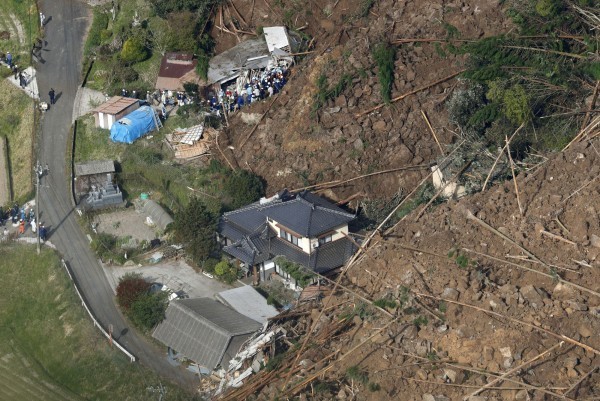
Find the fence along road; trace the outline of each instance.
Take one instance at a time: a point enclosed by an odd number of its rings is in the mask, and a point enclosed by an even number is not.
[[[91,313],[105,332],[109,325],[113,326],[114,339],[144,364],[162,376],[175,382],[187,389],[192,389],[197,381],[196,376],[181,367],[176,367],[167,362],[165,350],[148,342],[134,330],[130,328],[115,304],[114,294],[82,230],[78,225],[70,196],[66,166],[66,150],[70,148],[70,133],[73,104],[81,77],[82,42],[91,17],[91,11],[85,3],[77,0],[39,0],[40,11],[44,13],[49,21],[45,27],[45,38],[47,44],[42,51],[44,62],[36,63],[41,100],[48,102],[48,92],[52,86],[56,93],[56,103],[42,117],[42,133],[38,144],[40,161],[49,165],[50,173],[42,180],[40,195],[40,220],[49,230],[49,236],[67,262]]]

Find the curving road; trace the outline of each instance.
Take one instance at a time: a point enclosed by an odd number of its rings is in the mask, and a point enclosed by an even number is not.
[[[41,137],[38,145],[40,162],[48,164],[50,173],[43,178],[40,194],[40,220],[48,227],[50,238],[69,264],[92,311],[98,320],[106,329],[112,323],[115,338],[144,364],[165,378],[175,382],[187,389],[192,389],[197,381],[194,375],[180,367],[174,367],[166,360],[164,350],[149,343],[127,324],[114,302],[114,294],[98,262],[90,248],[88,240],[78,225],[71,200],[69,180],[66,171],[70,147],[69,136],[74,100],[80,83],[83,42],[91,14],[87,5],[77,0],[39,0],[39,6],[49,20],[45,29],[46,45],[43,50],[42,60],[36,64],[41,101],[49,102],[48,93],[51,86],[55,89],[57,102],[42,118]]]

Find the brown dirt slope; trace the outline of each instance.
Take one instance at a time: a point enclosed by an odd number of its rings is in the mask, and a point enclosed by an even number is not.
[[[269,193],[285,187],[292,188],[312,183],[353,177],[362,173],[430,162],[439,156],[439,151],[420,111],[427,114],[442,144],[455,142],[443,105],[457,80],[451,80],[360,118],[355,115],[382,102],[377,72],[371,51],[376,44],[402,38],[446,38],[455,27],[461,38],[477,38],[509,30],[499,5],[494,2],[467,1],[455,2],[438,0],[416,1],[399,1],[385,0],[375,2],[367,18],[356,18],[357,11],[363,2],[337,1],[316,5],[310,13],[304,12],[292,27],[309,26],[305,29],[315,40],[314,52],[303,58],[293,70],[290,82],[248,141],[244,143],[254,124],[245,124],[240,114],[230,119],[229,143],[221,143],[226,155],[241,168],[251,169],[267,179]],[[464,58],[435,47],[432,43],[398,45],[392,96],[397,96],[433,82],[463,68]],[[423,175],[419,170],[400,174],[378,176],[369,181],[361,181],[336,193],[340,199],[362,190],[373,198],[392,195],[401,187],[410,187]],[[311,111],[317,91],[316,81],[321,74],[326,75],[330,89],[337,84],[344,73],[353,76],[352,84],[336,98],[330,100],[316,113]],[[254,9],[254,25],[283,22],[278,17],[279,1],[267,8],[258,0]],[[243,113],[263,113],[271,101],[266,101],[244,109]],[[249,2],[236,2],[237,7],[249,11]],[[221,34],[222,40],[233,36]],[[225,149],[227,145],[234,146],[234,150]]]
[[[512,181],[459,201],[438,205],[415,222],[416,212],[407,216],[391,234],[374,240],[362,258],[349,268],[342,283],[348,288],[323,301],[324,315],[319,319],[319,309],[314,309],[301,327],[315,327],[309,347],[299,360],[301,369],[291,376],[289,389],[322,369],[328,369],[310,384],[295,389],[299,399],[389,400],[460,400],[500,375],[513,372],[471,401],[492,400],[541,400],[558,398],[584,400],[600,396],[600,372],[595,370],[600,361],[600,230],[600,142],[581,143],[569,151],[557,155],[536,169],[517,177],[525,213],[520,215]],[[387,309],[389,316],[359,308],[361,301],[355,294],[374,300],[385,298],[397,301],[401,306]],[[322,332],[353,312],[350,325],[324,342],[318,342]],[[284,385],[281,379],[262,389],[257,399],[272,399]],[[317,362],[333,352],[333,357]],[[282,392],[279,399],[292,393]],[[484,227],[482,221],[497,231]],[[293,351],[286,361],[293,361]],[[364,345],[353,348],[368,339]]]

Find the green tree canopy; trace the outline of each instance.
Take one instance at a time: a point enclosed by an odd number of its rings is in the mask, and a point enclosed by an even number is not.
[[[224,184],[224,189],[229,198],[229,204],[231,208],[235,209],[249,204],[256,201],[265,195],[263,183],[260,177],[246,170],[234,170],[228,177]]]
[[[137,297],[131,306],[129,315],[133,322],[139,327],[149,330],[158,324],[164,319],[167,306],[168,306],[167,293],[162,291],[152,294],[144,293]]]
[[[192,198],[186,208],[176,214],[174,223],[175,239],[185,245],[186,251],[192,258],[197,263],[207,259],[216,252],[216,216],[208,210],[205,204],[199,198]]]

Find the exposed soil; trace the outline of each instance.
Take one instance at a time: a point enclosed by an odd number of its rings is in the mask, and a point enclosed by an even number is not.
[[[264,113],[271,101],[267,100],[244,109],[230,120],[230,128],[227,133],[234,150],[227,149],[227,143],[220,144],[228,158],[242,168],[249,168],[267,179],[269,194],[284,187],[295,188],[312,183],[348,178],[369,172],[404,166],[427,164],[439,157],[439,151],[421,113],[426,113],[441,143],[445,145],[456,141],[443,106],[457,80],[450,80],[367,115],[355,117],[361,112],[381,103],[379,83],[371,49],[376,43],[402,38],[446,38],[452,24],[463,38],[477,38],[509,30],[508,22],[503,19],[500,7],[493,2],[401,1],[378,1],[367,18],[355,18],[360,2],[340,1],[327,19],[319,6],[304,21],[301,17],[295,26],[309,25],[305,31],[315,39],[315,50],[294,67],[290,81],[268,112],[263,121],[244,146],[239,147],[255,125],[244,123],[243,113]],[[397,51],[392,97],[408,92],[456,72],[464,67],[464,58],[445,51],[443,57],[433,44],[399,44]],[[413,186],[426,172],[422,170],[377,176],[369,180],[362,180],[328,195],[342,199],[360,191],[372,198],[391,196],[400,188]],[[311,112],[317,90],[316,79],[323,73],[328,77],[329,87],[334,87],[344,73],[353,75],[352,85],[338,97],[331,100],[317,113]],[[277,7],[265,10],[263,2],[256,1],[253,21],[257,26],[283,22],[272,18]],[[235,6],[242,8],[252,3],[239,1]],[[333,6],[334,2],[322,5],[322,10]]]
[[[459,201],[441,204],[416,221],[417,212],[410,214],[390,233],[373,241],[362,258],[348,270],[342,282],[346,289],[323,301],[324,315],[319,319],[319,308],[315,308],[299,327],[316,327],[311,337],[317,337],[363,301],[349,291],[372,300],[385,298],[397,301],[402,306],[388,309],[391,318],[373,310],[356,314],[346,329],[320,346],[312,344],[300,360],[304,369],[293,375],[290,383],[294,384],[323,368],[328,370],[300,392],[300,399],[379,400],[461,400],[496,377],[514,369],[512,374],[471,400],[545,400],[561,396],[573,386],[566,398],[581,400],[600,396],[600,372],[594,371],[600,360],[600,218],[598,208],[600,202],[600,142],[580,144],[570,151],[559,154],[538,168],[518,177],[519,194],[525,213],[520,216],[513,183],[507,182]],[[263,389],[258,399],[272,399],[283,385],[281,378]],[[363,384],[347,372],[357,366],[379,390],[369,391],[366,378]],[[319,382],[328,384],[311,397],[307,396]],[[337,354],[326,362],[315,363],[337,349]],[[536,361],[531,360],[562,342],[562,346],[554,348]],[[477,219],[496,229],[500,234],[482,226]],[[556,238],[541,234],[542,229]]]
[[[418,210],[407,216],[393,231],[375,237],[360,260],[349,269],[342,283],[347,288],[373,301],[387,296],[403,305],[389,310],[392,318],[377,312],[354,316],[350,327],[302,355],[302,368],[292,375],[289,388],[324,367],[332,367],[295,395],[300,399],[381,400],[461,400],[500,374],[527,363],[520,369],[471,400],[543,400],[565,395],[572,400],[600,397],[600,371],[588,375],[600,362],[600,212],[600,142],[583,142],[518,176],[519,199],[524,210],[521,216],[513,181],[498,184],[482,193],[435,206],[416,221]],[[351,19],[360,3],[343,1],[314,6],[311,15],[301,14],[295,27],[309,24],[305,31],[315,38],[315,50],[297,65],[285,90],[268,111],[270,100],[253,105],[229,119],[228,140],[219,143],[230,162],[264,176],[270,192],[392,168],[432,163],[440,152],[420,112],[425,111],[442,145],[456,142],[443,105],[458,81],[452,79],[365,116],[356,115],[382,102],[371,50],[374,43],[399,38],[446,38],[449,23],[465,38],[477,38],[511,30],[498,2],[464,1],[377,1],[367,18]],[[465,60],[428,44],[398,46],[393,97],[416,89],[463,69]],[[368,198],[389,197],[402,188],[410,190],[428,173],[426,169],[376,176],[327,193],[332,198],[342,199],[360,191]],[[327,311],[317,322],[318,308],[298,324],[323,330],[362,301],[346,289],[323,301]],[[332,87],[344,72],[353,75],[353,85],[318,111],[311,114],[318,76],[325,72]],[[239,11],[254,5],[254,25],[277,24],[277,5],[265,2],[235,1]],[[279,392],[284,380],[280,377],[257,393],[257,399],[286,398]],[[379,389],[349,378],[348,369],[357,365]],[[244,113],[265,113],[266,117],[243,146],[255,123],[244,123]],[[530,360],[563,340],[564,344],[534,362]],[[498,231],[494,233],[476,221],[482,221]],[[334,358],[316,363],[336,350]],[[351,350],[375,334],[365,345]],[[319,381],[328,385],[314,390]]]

